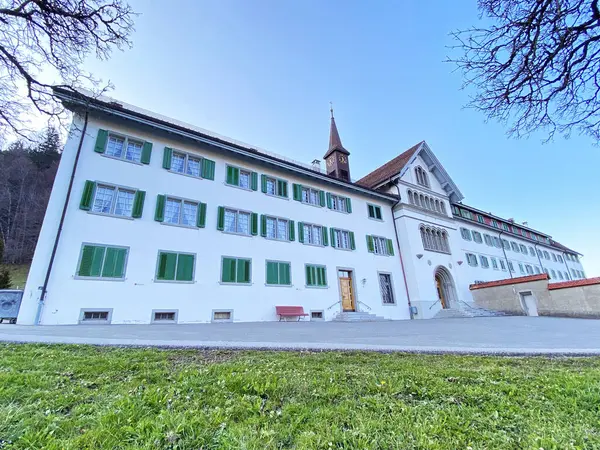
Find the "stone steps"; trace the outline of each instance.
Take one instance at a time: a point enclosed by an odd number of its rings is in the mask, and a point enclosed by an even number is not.
[[[452,308],[442,309],[432,318],[436,319],[459,318],[488,317],[505,316],[506,314],[502,312],[490,310],[483,308],[466,306],[460,309],[458,308]]]
[[[332,320],[338,322],[366,322],[385,321],[390,320],[380,316],[362,311],[360,312],[341,312],[336,315]]]

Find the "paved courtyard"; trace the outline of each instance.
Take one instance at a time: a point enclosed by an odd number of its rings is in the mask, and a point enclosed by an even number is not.
[[[143,346],[208,348],[346,350],[395,351],[449,353],[531,354],[600,355],[600,320],[592,320],[538,317],[494,317],[484,318],[375,322],[366,323],[312,322],[273,322],[173,325],[105,325],[41,326],[0,325],[0,341],[91,344],[99,345]]]

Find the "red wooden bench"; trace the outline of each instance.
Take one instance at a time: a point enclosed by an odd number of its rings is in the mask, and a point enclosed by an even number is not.
[[[303,317],[309,314],[305,313],[302,306],[276,306],[276,312],[279,316],[279,322],[285,317],[298,317],[298,322]]]

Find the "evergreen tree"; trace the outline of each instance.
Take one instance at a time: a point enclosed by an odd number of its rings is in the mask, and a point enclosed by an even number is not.
[[[0,269],[0,289],[10,289],[12,286],[12,282],[10,274],[10,272],[6,268],[4,269]]]

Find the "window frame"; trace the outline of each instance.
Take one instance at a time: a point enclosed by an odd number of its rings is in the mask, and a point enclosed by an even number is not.
[[[381,222],[383,222],[383,218],[382,209],[380,205],[378,205],[371,203],[367,203],[367,207],[368,217],[369,219]],[[374,216],[370,216],[370,207],[373,207],[373,210]],[[377,218],[377,211],[379,211],[380,218]]]
[[[78,323],[81,324],[109,324],[112,322],[112,318],[113,308],[81,308],[80,311]],[[85,313],[102,313],[107,312],[107,319],[85,319]]]
[[[333,248],[337,250],[352,251],[353,251],[352,247],[351,238],[351,231],[346,229],[331,227],[330,230],[330,234],[332,231],[335,236],[336,240],[336,246],[332,245]],[[348,245],[348,247],[342,247],[337,245],[337,235],[338,231],[340,234],[340,242],[343,242],[343,233],[347,233],[348,235],[347,241]]]
[[[171,162],[171,166],[168,171],[175,174],[187,176],[196,179],[204,179],[202,176],[202,168],[204,157],[197,155],[184,151],[172,148],[172,152],[171,157],[172,158],[177,154],[181,155],[185,158],[184,163],[184,171],[180,172],[173,170],[173,165]],[[199,174],[198,176],[187,173],[188,162],[190,157],[198,160],[199,164]]]
[[[292,242],[289,240],[290,230],[290,219],[286,218],[268,215],[264,213],[266,230],[265,231],[265,239],[276,241],[285,242],[283,241]],[[276,221],[275,226],[275,236],[276,237],[272,238],[268,236],[268,222],[269,218]],[[279,225],[279,221],[286,222],[285,229],[285,238],[282,239],[278,238]]]
[[[381,301],[383,306],[396,306],[397,304],[393,280],[393,274],[390,272],[382,271],[378,271],[378,282],[380,289]],[[392,302],[385,302],[380,279],[381,275],[389,277],[390,293],[392,298]]]
[[[224,210],[223,217],[223,228],[222,232],[227,234],[231,234],[241,236],[247,236],[252,237],[252,212],[250,211],[223,206]],[[248,216],[248,233],[239,232],[237,231],[238,227],[238,217],[240,213],[247,214]],[[234,222],[236,231],[228,231],[226,228],[226,215],[228,211],[237,213]]]
[[[164,225],[180,227],[198,229],[197,222],[198,210],[200,207],[201,202],[196,200],[185,198],[173,196],[165,194],[164,213],[164,220],[160,223]],[[167,217],[166,213],[167,207],[167,203],[169,200],[180,201],[179,223],[175,223],[167,222]],[[188,225],[181,222],[183,218],[183,205],[186,203],[194,203],[196,206],[196,215],[192,225]]]
[[[520,253],[520,248],[518,244],[514,241],[510,241],[511,250],[517,253]]]
[[[500,266],[502,271],[507,271],[506,263],[504,259],[500,258],[499,259]]]
[[[491,266],[493,270],[499,270],[499,268],[498,261],[496,257],[490,257]]]
[[[252,186],[252,176],[253,170],[248,169],[238,166],[232,164],[226,163],[225,168],[225,179],[224,184],[227,186],[233,187],[247,191],[253,191]],[[238,176],[238,185],[228,183],[227,178],[227,173],[229,167],[237,169],[239,171]],[[242,172],[249,174],[248,175],[248,186],[247,188],[240,185],[241,178]]]
[[[252,258],[223,255],[222,254],[221,259],[219,278],[219,284],[226,285],[247,286],[251,286],[253,283],[253,263]],[[223,265],[224,259],[236,259],[236,282],[227,281],[223,281]],[[238,272],[237,269],[237,265],[239,260],[249,261],[249,267],[248,271],[249,273],[249,281],[241,282],[237,281],[237,276]]]
[[[273,197],[289,200],[289,195],[282,195],[279,191],[279,181],[285,182],[288,187],[287,188],[288,193],[289,191],[289,184],[287,180],[273,176],[265,174],[261,174],[265,177],[265,186],[266,184],[271,179],[274,183],[274,189],[275,193],[273,194],[270,193],[265,190],[264,194]]]
[[[172,250],[158,249],[157,253],[155,274],[153,282],[158,283],[165,283],[188,284],[194,284],[195,282],[197,255],[196,253],[175,251]],[[160,265],[160,259],[161,253],[177,254],[176,262],[174,270],[175,278],[172,280],[163,279],[159,279],[158,276]],[[177,280],[177,271],[179,264],[179,255],[184,255],[193,256],[193,264],[192,275],[191,280]]]
[[[476,254],[468,252],[466,252],[465,255],[466,255],[467,263],[469,266],[474,267],[478,267],[478,259]],[[470,256],[472,257],[472,260],[471,260]],[[474,263],[472,263],[472,261],[473,259]]]
[[[127,271],[128,261],[130,251],[130,247],[124,246],[87,242],[83,242],[81,245],[78,259],[75,271],[74,278],[75,280],[110,281],[121,282],[127,279],[126,275]],[[98,277],[94,276],[85,276],[79,275],[80,267],[83,255],[83,251],[86,246],[100,247],[104,247],[104,253],[101,265],[101,276]],[[103,277],[102,274],[106,257],[106,252],[108,248],[123,249],[126,251],[123,263],[123,277]]]
[[[349,197],[342,196],[337,194],[329,193],[331,204],[331,210],[334,211],[345,214],[350,214],[350,213],[347,209],[348,203],[347,201]],[[343,210],[334,207],[334,199],[336,200],[335,202],[339,205],[343,205]]]
[[[272,260],[266,259],[265,262],[265,286],[272,287],[293,287],[292,272],[291,261]],[[289,284],[275,283],[268,283],[268,263],[274,263],[278,265],[277,269],[278,275],[278,282],[279,280],[279,264],[287,264],[289,271]]]
[[[489,269],[490,268],[490,264],[487,256],[481,255],[479,255],[479,262],[481,267],[485,269]]]
[[[317,207],[321,207],[320,196],[321,189],[312,188],[312,187],[304,185],[301,185],[300,194],[300,201],[301,203]],[[310,193],[314,191],[316,194],[316,203],[311,203],[310,201],[311,197]],[[308,201],[304,201],[304,197],[303,194],[306,189],[308,193],[307,197]]]
[[[527,247],[523,244],[518,244],[519,246],[519,248],[521,252],[522,253],[526,255],[528,254]]]
[[[326,228],[327,232],[330,230],[324,226],[312,223],[302,222],[298,222],[298,224],[302,224],[303,229],[302,231],[304,238],[302,244],[305,245],[309,245],[319,247],[325,247],[323,236],[324,232],[323,229]],[[304,228],[306,226],[311,227],[311,231],[310,235],[313,236],[314,234],[312,231],[313,228],[316,227],[320,229],[320,241],[322,242],[318,243],[307,242],[307,234]]]
[[[380,236],[374,235],[370,235],[373,240],[373,254],[381,256],[392,256],[389,252],[388,243],[387,245],[388,240],[387,238]],[[377,252],[377,247],[376,242],[378,239],[383,250],[383,252]]]
[[[136,220],[132,217],[135,204],[135,196],[140,189],[131,187],[94,180],[94,184],[93,195],[91,200],[90,209],[86,212],[89,214],[99,215],[103,216],[119,218],[129,220]],[[94,207],[96,202],[96,196],[99,187],[110,188],[114,189],[113,197],[111,203],[110,212],[108,213],[100,211],[94,211]],[[116,209],[118,193],[120,191],[128,191],[133,192],[133,198],[130,215],[120,215],[113,212]]]
[[[151,324],[159,324],[178,323],[178,315],[179,309],[152,309],[151,316]],[[156,319],[156,314],[174,314],[174,320]]]
[[[464,227],[460,227],[461,237],[466,241],[472,241],[472,235],[470,230]],[[469,237],[465,237],[465,232],[468,236]]]
[[[106,130],[107,132],[106,142],[104,147],[104,151],[100,155],[108,158],[127,162],[138,165],[144,165],[141,161],[142,154],[145,142],[145,140],[140,138],[109,130]],[[106,153],[110,140],[111,135],[112,136],[124,139],[123,152],[122,156],[110,155]],[[134,160],[126,159],[127,151],[128,144],[130,140],[139,143],[141,143],[140,160],[136,161]]]
[[[325,289],[329,288],[328,279],[327,266],[322,264],[318,264],[306,263],[305,262],[304,267],[305,288],[316,289]],[[324,269],[325,281],[324,279],[325,283],[324,285],[315,284],[309,285],[308,283],[308,279],[306,275],[307,270],[307,267],[323,268]]]
[[[428,177],[428,173],[419,165],[415,167],[415,177],[418,185],[425,186],[423,187],[430,188],[430,185]]]
[[[479,244],[483,243],[483,238],[481,233],[477,231],[473,230],[471,233],[473,240],[475,243],[479,243]],[[477,239],[476,237],[477,235]]]

